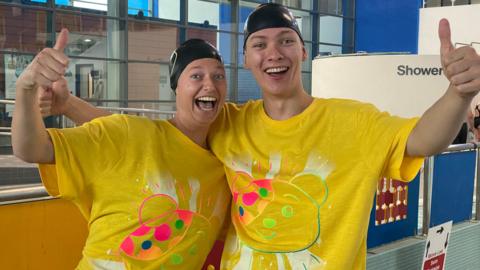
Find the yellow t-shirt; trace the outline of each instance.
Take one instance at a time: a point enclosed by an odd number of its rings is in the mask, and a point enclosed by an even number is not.
[[[376,110],[373,106],[352,101],[336,99],[314,99],[313,103],[300,114],[283,121],[274,121],[265,114],[262,101],[252,101],[239,107],[228,103],[214,126],[210,139],[212,149],[216,156],[224,163],[230,188],[233,196],[231,211],[231,216],[234,227],[229,231],[222,259],[222,269],[364,269],[366,262],[366,238],[369,214],[371,209],[377,182],[382,175],[398,179],[410,180],[415,176],[422,163],[422,158],[409,158],[404,156],[407,139],[417,120],[394,117]]]
[[[155,121],[145,118],[121,115],[115,115],[97,119],[78,128],[48,130],[55,149],[55,165],[39,165],[42,181],[50,194],[68,199],[74,202],[88,221],[89,233],[78,269],[200,269],[221,229],[230,198],[222,164],[213,154],[197,145],[167,121]]]

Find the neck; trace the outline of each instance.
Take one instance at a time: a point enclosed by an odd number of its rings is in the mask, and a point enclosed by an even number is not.
[[[201,126],[195,125],[196,126],[188,125],[179,120],[179,119],[175,117],[169,120],[170,124],[171,123],[179,130],[190,139],[195,143],[203,148],[208,149],[207,144],[207,137],[209,126],[203,127],[205,126]]]
[[[313,100],[314,99],[303,90],[296,94],[288,97],[284,97],[268,96],[264,95],[263,97],[264,109],[267,115],[274,120],[285,120],[290,118],[301,113],[310,105]]]

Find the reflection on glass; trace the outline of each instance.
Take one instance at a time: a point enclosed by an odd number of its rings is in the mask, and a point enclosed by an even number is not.
[[[56,0],[55,3],[58,6],[68,7],[72,7],[80,9],[86,9],[94,11],[101,11],[106,12],[108,9],[108,0]]]
[[[302,11],[291,9],[290,10],[295,17],[298,23],[302,36],[305,41],[310,41],[311,39],[311,33],[312,31],[311,26],[312,22],[311,24],[312,19],[309,12]]]
[[[335,46],[331,45],[319,44],[319,52],[318,52],[320,56],[324,56],[333,55],[342,54],[342,46]]]
[[[238,70],[238,92],[237,96],[238,102],[242,103],[247,101],[251,99],[257,99],[261,98],[261,91],[255,79],[250,71],[240,68]]]
[[[158,0],[158,7],[157,11],[158,17],[159,18],[170,20],[179,21],[180,19],[180,2],[182,1],[162,0]],[[155,14],[155,10],[154,8],[154,12]]]
[[[128,14],[131,15],[135,15],[137,19],[142,19],[145,17],[154,17],[153,14],[152,5],[151,7],[152,1],[138,0],[128,0]]]
[[[304,88],[307,93],[311,93],[311,77],[312,77],[310,72],[302,72],[302,80],[303,86]]]
[[[341,45],[342,43],[343,18],[339,17],[331,16],[320,16],[319,25],[319,32],[320,42],[337,44]]]
[[[291,8],[304,9],[311,9],[311,0],[273,0],[272,2],[281,4]]]
[[[83,56],[98,57],[102,58],[106,57],[107,53],[106,35],[107,31],[107,19],[102,17],[83,15],[76,15],[69,13],[56,12],[55,27],[57,34],[59,33],[62,28],[67,28],[69,32],[68,46],[66,47],[65,54],[72,56]]]
[[[344,0],[321,0],[323,1],[319,1],[319,8],[321,12],[339,15],[342,15],[342,2],[343,4]]]
[[[37,52],[44,48],[47,44],[47,17],[50,13],[43,11],[10,6],[0,6],[0,48],[4,50],[27,52]]]
[[[168,64],[128,63],[128,76],[129,80],[128,85],[128,95],[129,99],[128,106],[130,108],[136,108],[157,110],[166,111],[171,111],[175,110],[175,95],[170,86]],[[156,118],[158,118],[158,115],[146,115]]]
[[[188,19],[189,25],[193,25],[203,27],[218,29],[220,24],[220,4],[214,2],[199,0],[188,0]]]
[[[128,21],[128,58],[132,60],[157,61],[163,61],[168,62],[171,52],[178,46],[177,42],[178,28],[171,26],[162,25],[153,23],[134,21]]]

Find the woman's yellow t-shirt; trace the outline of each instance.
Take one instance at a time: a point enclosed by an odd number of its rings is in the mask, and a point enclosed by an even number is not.
[[[73,201],[88,221],[89,233],[83,252],[83,257],[78,266],[79,269],[199,269],[202,265],[220,231],[230,199],[226,182],[223,166],[213,154],[194,143],[167,121],[155,121],[145,118],[122,115],[116,115],[97,119],[78,128],[48,130],[55,149],[55,165],[39,165],[43,183],[51,195],[60,197]]]

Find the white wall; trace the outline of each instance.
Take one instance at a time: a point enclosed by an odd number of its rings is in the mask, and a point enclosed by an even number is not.
[[[441,66],[439,56],[425,55],[366,55],[364,56],[352,56],[326,57],[315,59],[312,65],[312,95],[317,97],[353,99],[373,104],[383,111],[387,111],[392,114],[407,117],[419,116],[444,93],[448,86],[448,80],[440,72]],[[412,73],[429,70],[431,75],[416,75]],[[408,69],[408,75],[400,75]]]
[[[418,54],[439,54],[440,43],[438,37],[438,23],[440,19],[447,18],[450,22],[452,37],[452,41],[463,43],[480,42],[480,4],[473,5],[469,5],[427,8],[420,9],[419,28]],[[478,52],[480,52],[480,44],[474,44]]]

